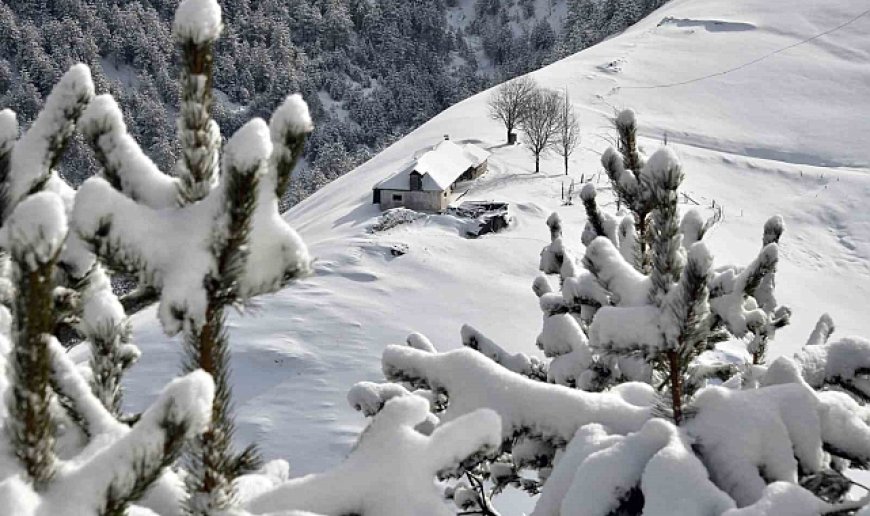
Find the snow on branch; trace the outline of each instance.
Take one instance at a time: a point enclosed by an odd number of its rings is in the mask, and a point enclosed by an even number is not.
[[[718,514],[735,507],[734,502],[711,482],[702,462],[692,452],[689,439],[671,423],[660,419],[649,420],[639,431],[626,436],[610,434],[602,425],[591,424],[580,428],[545,486],[533,516],[603,516],[625,512],[632,513],[642,498],[643,514],[651,516],[668,516],[676,514]]]
[[[540,437],[551,442],[563,445],[569,441],[579,426],[595,422],[603,424],[620,434],[636,430],[650,417],[650,407],[633,405],[618,393],[588,393],[557,385],[552,385],[529,379],[506,369],[473,350],[463,349],[438,354],[426,353],[409,347],[391,346],[384,351],[383,360],[384,373],[388,380],[404,382],[439,393],[445,393],[449,399],[442,421],[450,421],[481,408],[492,409],[501,416],[503,438],[508,439],[522,433]]]
[[[67,234],[67,219],[63,203],[60,197],[50,192],[40,192],[27,197],[25,201],[21,202],[10,215],[0,231],[0,246],[9,251],[18,263],[26,266],[27,271],[32,271],[45,264],[57,259]]]
[[[17,117],[14,111],[10,109],[0,110],[0,181],[5,181],[5,178],[8,173],[9,159],[10,154],[18,137],[18,128]]]
[[[165,330],[174,335],[186,324],[200,325],[204,323],[206,303],[205,278],[217,273],[214,255],[215,236],[226,239],[229,220],[222,213],[227,203],[226,196],[238,194],[239,188],[231,188],[229,180],[201,202],[177,208],[155,209],[123,195],[102,178],[90,178],[79,190],[72,220],[73,227],[92,247],[95,253],[115,268],[138,274],[141,280],[159,290],[161,294],[159,313]],[[241,170],[238,166],[257,169],[246,176],[257,186],[253,217],[240,282],[235,287],[240,300],[274,290],[309,270],[309,259],[304,245],[296,233],[279,216],[275,192],[259,179],[266,173],[266,163],[271,151],[268,130],[263,120],[256,119],[242,128],[228,143],[226,171]]]
[[[44,107],[30,127],[17,142],[11,153],[9,175],[4,178],[2,196],[0,200],[0,217],[6,218],[21,200],[30,193],[41,189],[48,180],[52,169],[56,166],[68,140],[72,135],[77,120],[94,94],[94,87],[88,66],[81,64],[77,64],[68,70],[46,99]],[[11,124],[7,113],[4,132],[10,135]]]
[[[799,470],[806,473],[818,472],[824,465],[821,428],[816,399],[811,391],[798,385],[784,384],[757,389],[738,391],[720,387],[710,387],[699,392],[692,403],[694,415],[687,420],[687,431],[697,439],[697,446],[714,482],[742,506],[754,503],[761,498],[766,484],[772,481],[797,482]]]
[[[646,305],[651,287],[650,279],[626,261],[623,255],[617,250],[612,241],[605,237],[598,237],[591,242],[586,249],[583,262],[586,268],[595,276],[602,288],[611,295],[610,303],[621,306],[637,306]]]
[[[368,417],[378,414],[387,402],[396,397],[410,395],[410,391],[401,385],[393,383],[377,383],[364,381],[356,383],[349,391],[347,397],[348,402],[353,409],[361,412]]]
[[[202,430],[209,420],[213,393],[213,385],[210,376],[200,371],[175,380],[166,387],[157,399],[131,429],[117,422],[109,423],[111,416],[105,412],[101,418],[107,426],[99,439],[94,439],[75,459],[64,463],[46,489],[36,494],[32,485],[22,482],[17,475],[0,480],[0,499],[8,506],[15,508],[14,514],[22,516],[47,516],[59,514],[117,514],[131,502],[143,495],[147,487],[153,483],[178,456],[184,443]],[[85,398],[87,392],[79,378],[75,390]],[[95,398],[88,403],[96,413],[102,407]]]
[[[493,341],[474,328],[469,325],[462,325],[461,331],[462,345],[475,350],[511,371],[538,380],[546,379],[546,371],[544,365],[536,358],[522,353],[510,354]]]
[[[491,453],[501,444],[501,428],[498,417],[492,410],[474,410],[438,427],[427,437],[414,428],[429,417],[429,404],[418,396],[402,396],[390,400],[374,418],[345,462],[330,471],[291,480],[245,503],[243,508],[253,514],[273,514],[279,511],[300,510],[335,516],[350,514],[389,516],[446,516],[454,514],[432,480],[461,473],[464,464],[476,462],[481,457]]]
[[[79,123],[80,130],[91,145],[103,169],[103,176],[115,188],[131,198],[153,208],[164,208],[174,206],[178,203],[178,180],[161,172],[153,162],[147,157],[133,138],[128,132],[118,105],[111,95],[104,94],[96,97],[84,112]]]
[[[751,297],[756,289],[767,274],[774,270],[778,259],[778,251],[777,244],[771,243],[764,247],[755,260],[742,271],[732,267],[714,275],[710,282],[710,305],[712,310],[724,323],[735,336],[742,337],[748,332],[759,331],[767,321],[767,314],[759,308],[756,300]]]
[[[307,135],[313,131],[313,124],[307,105],[298,93],[287,97],[270,119],[269,126],[273,147],[273,151],[270,164],[275,183],[275,194],[279,199],[285,194],[290,181],[292,172],[303,152]]]
[[[221,9],[216,0],[183,0],[176,10],[173,25],[173,32],[176,38],[181,41],[191,41],[196,44],[211,42],[217,39],[222,28]]]

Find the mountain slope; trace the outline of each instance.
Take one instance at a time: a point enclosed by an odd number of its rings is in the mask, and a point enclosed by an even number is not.
[[[441,347],[458,347],[460,325],[468,322],[510,350],[532,352],[542,318],[530,286],[537,273],[538,253],[549,237],[543,220],[555,209],[563,216],[568,240],[577,248],[585,219],[581,205],[561,206],[560,193],[566,180],[556,159],[545,163],[542,174],[534,175],[531,155],[521,147],[502,147],[503,128],[486,117],[487,91],[451,107],[350,174],[341,177],[286,214],[319,259],[314,276],[262,301],[254,314],[231,321],[240,441],[260,443],[267,457],[286,457],[295,474],[321,470],[341,460],[365,422],[345,404],[345,393],[355,381],[381,379],[379,357],[384,346],[401,341],[411,331],[422,331]],[[583,147],[572,162],[572,178],[599,176],[598,156],[612,133],[608,119],[616,108],[631,107],[638,112],[645,148],[651,152],[665,136],[683,160],[688,205],[698,204],[707,214],[713,201],[724,208],[724,219],[708,238],[718,263],[748,263],[761,245],[761,227],[769,215],[782,214],[787,224],[778,277],[778,298],[794,308],[794,324],[778,333],[771,354],[792,353],[802,345],[821,312],[829,311],[837,324],[837,334],[870,334],[865,304],[870,294],[870,213],[864,206],[870,195],[870,116],[870,52],[865,35],[870,29],[870,16],[862,17],[832,33],[728,73],[717,75],[842,24],[861,13],[855,2],[799,0],[788,5],[762,0],[674,0],[623,34],[532,74],[545,87],[567,88],[583,124]],[[476,140],[493,151],[489,172],[469,186],[466,198],[511,201],[516,224],[508,231],[474,240],[462,239],[453,218],[431,217],[378,234],[367,232],[380,213],[371,203],[371,186],[397,170],[414,153],[439,141],[445,133],[455,140]],[[135,317],[135,337],[144,354],[127,381],[130,408],[141,408],[178,369],[180,344],[162,335],[150,310]],[[395,258],[390,251],[395,244],[406,244],[408,253]],[[663,88],[657,86],[706,77],[683,85]]]

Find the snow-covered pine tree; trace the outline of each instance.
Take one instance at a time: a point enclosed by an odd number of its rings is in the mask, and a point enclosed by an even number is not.
[[[603,214],[596,205],[594,187],[588,185],[582,194],[588,211],[599,220],[589,220],[583,238],[587,250],[580,266],[566,248],[561,220],[555,213],[547,220],[552,241],[542,252],[541,271],[559,276],[560,291],[555,290],[546,276],[537,277],[532,287],[544,313],[544,327],[537,341],[550,361],[508,352],[478,331],[464,326],[461,341],[469,348],[440,353],[424,338],[416,334],[405,346],[389,346],[383,355],[386,380],[402,384],[366,385],[369,407],[381,405],[371,400],[423,394],[434,400],[431,411],[443,422],[485,407],[501,415],[502,445],[492,458],[466,468],[470,484],[460,484],[451,492],[458,507],[491,515],[489,498],[509,486],[541,494],[533,515],[638,515],[707,514],[722,516],[870,514],[870,496],[859,499],[845,497],[853,484],[844,473],[847,467],[865,467],[870,450],[870,419],[867,414],[870,343],[856,337],[828,343],[834,323],[823,316],[802,353],[764,365],[758,338],[766,344],[775,329],[788,321],[789,309],[777,305],[773,290],[778,241],[785,227],[778,216],[767,221],[759,255],[748,267],[714,266],[703,238],[716,219],[705,221],[695,210],[679,215],[677,190],[682,178],[682,165],[670,149],[661,149],[648,160],[626,153],[641,168],[630,177],[648,191],[635,190],[635,198],[647,198],[649,272],[642,272],[625,242],[633,244],[635,213]],[[743,340],[747,353],[727,359],[715,346],[720,339]]]
[[[128,342],[128,323],[103,270],[68,227],[67,216],[75,201],[74,192],[55,172],[79,116],[94,94],[88,67],[78,64],[68,71],[53,90],[36,120],[19,139],[15,114],[8,110],[0,112],[0,246],[3,252],[0,340],[0,368],[9,373],[0,378],[0,389],[5,407],[0,413],[4,436],[0,441],[0,513],[27,516],[58,514],[122,515],[151,488],[171,494],[173,482],[165,468],[175,460],[184,444],[207,424],[214,387],[210,377],[197,371],[172,383],[132,427],[120,421],[120,375],[138,357],[138,350]],[[75,363],[53,334],[69,323],[87,341],[80,346],[89,356],[89,368]]]
[[[633,356],[650,365],[649,379],[632,375],[630,379],[650,381],[670,396],[669,409],[678,425],[682,418],[682,407],[689,395],[706,381],[706,375],[719,375],[731,367],[727,364],[708,364],[699,369],[695,359],[728,332],[736,339],[754,335],[749,351],[755,357],[756,341],[770,337],[775,328],[788,322],[788,308],[776,306],[772,289],[776,258],[776,243],[771,239],[754,262],[746,269],[720,268],[714,274],[711,258],[702,239],[710,226],[693,210],[681,218],[678,212],[678,188],[682,178],[681,166],[673,153],[666,147],[656,152],[627,183],[639,185],[630,198],[614,185],[614,190],[625,199],[647,199],[650,210],[646,238],[649,244],[649,274],[634,270],[626,248],[617,249],[623,235],[605,231],[587,245],[584,264],[611,300],[597,312],[589,327],[589,344],[597,354],[611,362],[616,358]],[[601,230],[594,221],[602,218],[595,203],[591,184],[584,189],[583,198],[590,218],[586,233],[600,234]],[[632,128],[620,130],[620,140],[632,143],[634,117],[620,116],[632,120]],[[758,308],[760,303],[752,295],[762,292],[770,305],[766,311]],[[598,291],[581,289],[570,294],[593,299]],[[779,221],[777,240],[782,231],[781,219],[773,218]],[[770,275],[763,290],[759,284]],[[637,221],[638,210],[632,209],[632,215]],[[624,147],[629,150],[634,144],[626,143]]]
[[[229,344],[225,323],[227,306],[240,305],[258,294],[274,291],[308,271],[309,259],[300,238],[279,218],[277,201],[288,187],[290,175],[312,126],[306,105],[299,96],[290,96],[274,115],[270,126],[256,118],[237,131],[220,153],[220,132],[209,112],[212,94],[212,49],[222,27],[220,7],[214,0],[183,0],[176,13],[174,32],[182,54],[182,102],[178,124],[182,154],[176,177],[165,175],[150,162],[127,133],[119,109],[110,96],[98,96],[83,115],[82,129],[103,163],[103,177],[89,180],[81,188],[73,219],[75,229],[99,257],[115,269],[137,275],[141,291],[150,291],[160,296],[159,315],[168,334],[184,333],[185,371],[202,369],[212,375],[216,383],[210,428],[199,437],[190,458],[188,507],[192,514],[214,514],[233,505],[233,480],[257,467],[259,460],[253,445],[238,453],[232,451],[233,424],[229,375]]]
[[[634,241],[637,246],[635,267],[642,272],[649,272],[650,259],[648,250],[649,238],[647,233],[648,217],[653,208],[653,201],[650,190],[642,182],[641,174],[645,160],[637,144],[637,126],[635,114],[630,110],[624,110],[617,115],[614,121],[617,132],[617,148],[608,148],[602,156],[601,161],[605,171],[610,180],[619,203],[630,211],[634,218]]]

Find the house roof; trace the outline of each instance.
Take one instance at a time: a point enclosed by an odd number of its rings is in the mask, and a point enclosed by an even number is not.
[[[472,167],[477,167],[487,160],[490,155],[488,151],[472,144],[465,144],[461,145],[449,140],[444,140],[431,149],[408,164],[399,172],[376,185],[376,189],[399,190],[410,190],[410,176],[413,171],[422,175],[422,191],[440,191],[445,190],[452,184],[466,171]]]

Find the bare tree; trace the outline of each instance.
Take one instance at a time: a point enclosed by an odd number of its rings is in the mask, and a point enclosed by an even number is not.
[[[492,119],[501,121],[506,127],[508,144],[516,144],[516,134],[514,130],[520,123],[530,97],[537,89],[536,83],[529,76],[524,76],[503,84],[494,92],[489,101],[489,114]]]
[[[541,155],[553,148],[559,135],[561,106],[562,100],[558,93],[551,90],[541,89],[536,89],[530,96],[527,104],[527,108],[519,122],[524,134],[524,141],[529,147],[535,157],[535,173],[540,172],[540,159]]]
[[[568,160],[580,143],[580,129],[579,120],[573,108],[566,90],[562,98],[561,97],[558,125],[558,132],[554,146],[556,153],[562,157],[564,161],[565,174],[568,175],[569,169]]]

